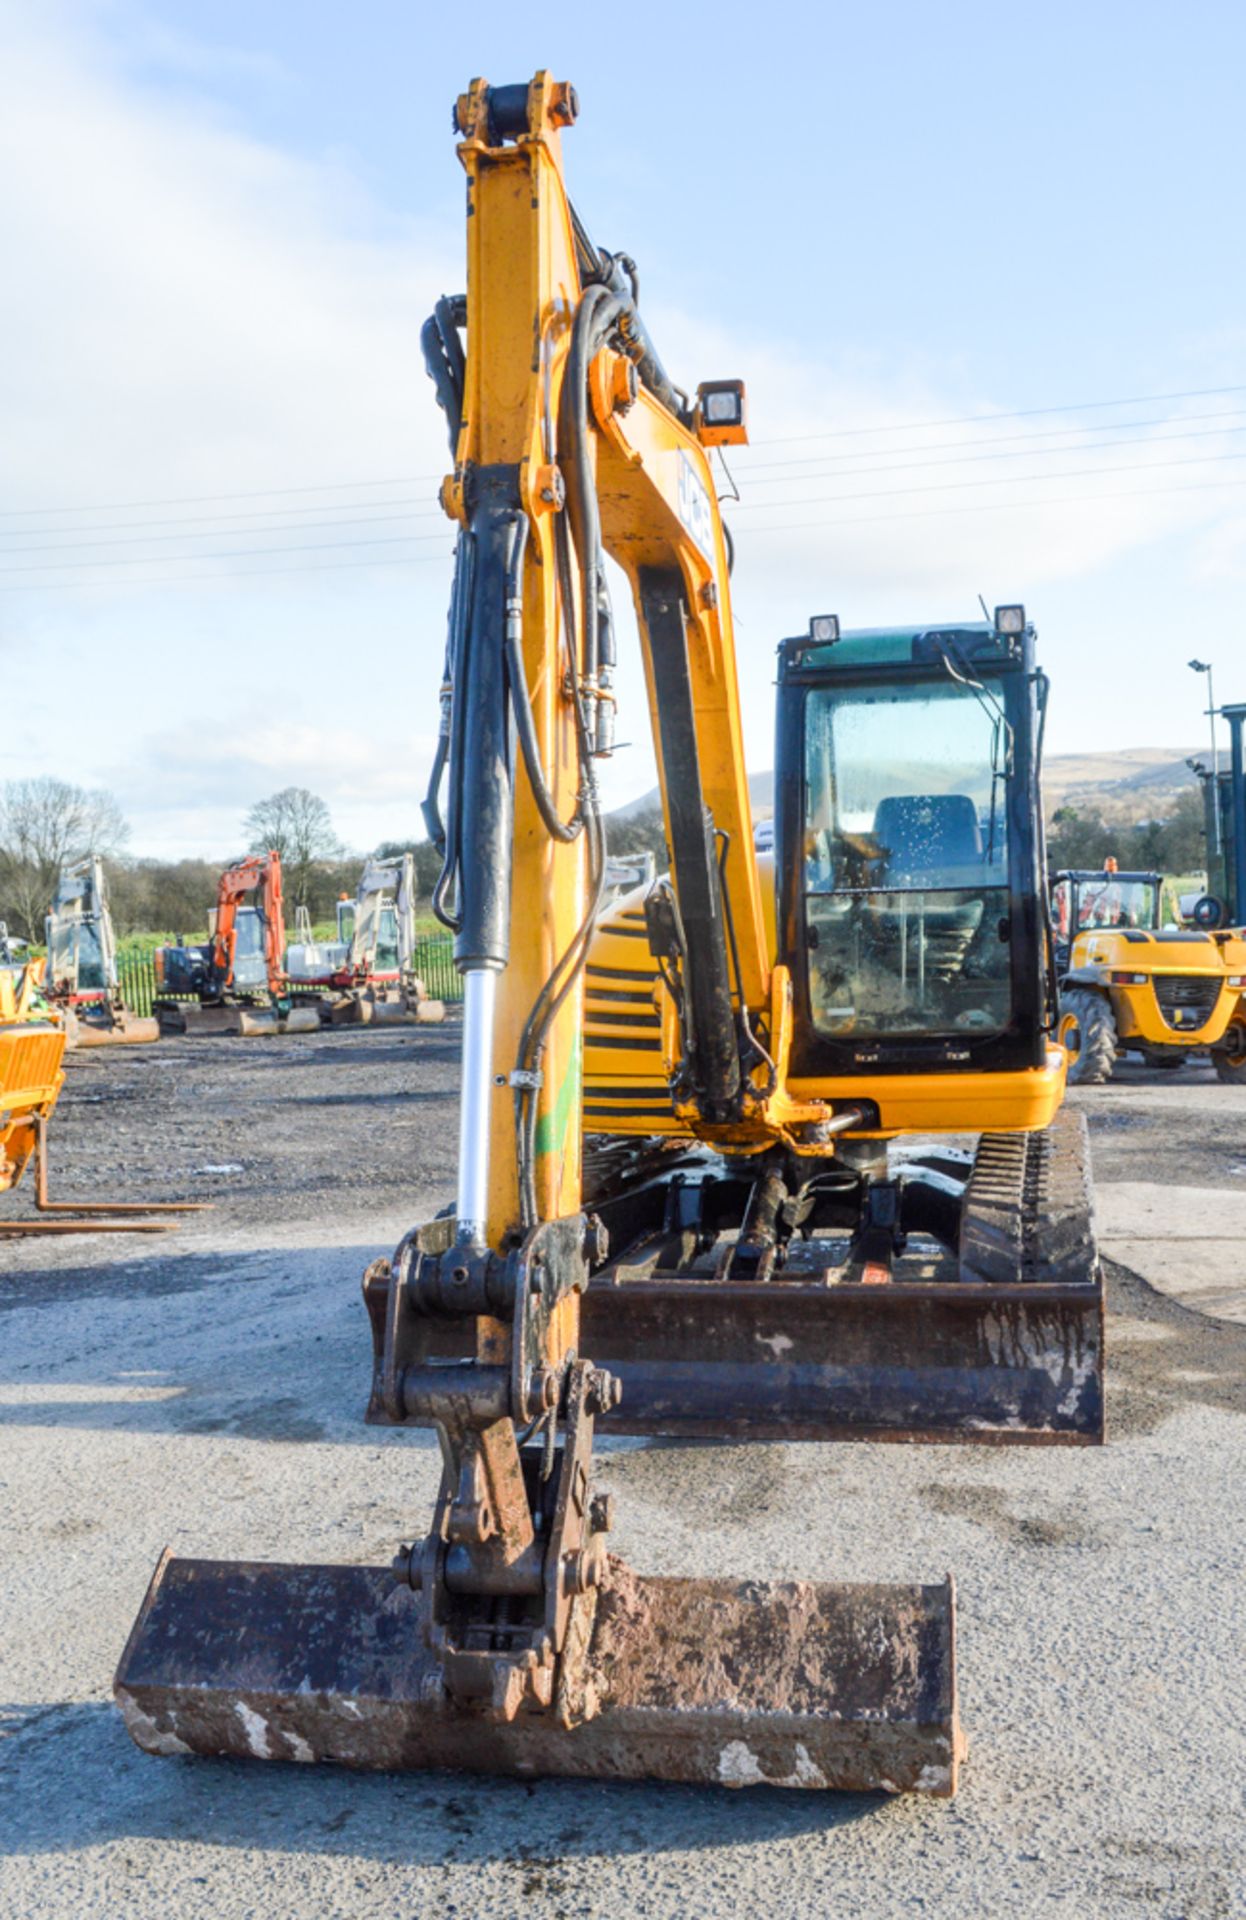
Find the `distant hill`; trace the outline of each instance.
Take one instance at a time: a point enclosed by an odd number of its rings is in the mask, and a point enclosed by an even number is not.
[[[1137,818],[1159,816],[1194,779],[1185,760],[1207,755],[1207,749],[1192,748],[1182,751],[1154,748],[1139,748],[1092,754],[1049,755],[1044,767],[1044,791],[1047,814],[1064,805],[1094,804],[1107,818]]]
[[[1206,758],[1205,749],[1136,748],[1097,753],[1047,755],[1044,768],[1044,793],[1047,816],[1064,805],[1091,806],[1109,819],[1136,820],[1161,816],[1193,778],[1185,761],[1202,753]],[[766,817],[773,811],[773,772],[767,771],[750,776],[749,786],[755,817]],[[623,822],[657,807],[661,801],[657,787],[615,811],[613,817]]]

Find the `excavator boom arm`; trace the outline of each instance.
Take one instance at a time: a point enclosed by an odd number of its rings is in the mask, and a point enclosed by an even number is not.
[[[265,964],[269,993],[275,1000],[283,993],[285,982],[285,931],[280,854],[275,849],[264,855],[249,855],[221,874],[218,883],[213,943],[213,965],[222,992],[233,985],[238,935],[237,926],[238,908],[248,895],[254,893],[262,924]]]

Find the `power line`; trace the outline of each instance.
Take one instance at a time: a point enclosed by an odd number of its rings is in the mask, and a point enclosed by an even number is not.
[[[182,530],[205,526],[211,533],[248,532],[239,522],[285,519],[331,511],[335,503],[319,502],[313,505],[284,507],[156,520],[146,519],[126,522],[106,521],[55,529],[57,536],[122,533],[136,529],[155,528],[152,539],[177,537]],[[333,520],[316,523],[319,528],[370,524],[381,520],[381,509],[397,508],[410,509],[411,518],[435,518],[443,512],[439,504],[429,504],[427,494],[378,501],[367,507],[363,502],[342,502],[340,512]],[[822,454],[801,459],[744,464],[740,477],[767,486],[778,482],[755,478],[766,471],[784,474],[798,469],[859,458],[858,449],[838,454]],[[936,453],[963,447],[999,446],[1002,440],[987,438],[884,449],[884,457],[894,460],[894,467],[861,468],[859,472],[902,470],[902,455]],[[1163,416],[1141,421],[1115,423],[1131,431],[1157,426],[1182,425],[1187,421],[1238,420],[1246,409],[1232,409],[1185,416]],[[967,455],[964,460],[983,458],[1038,458],[1061,453],[1079,454],[1096,446],[1136,444],[1129,440],[1099,442],[1064,448],[1037,447],[1011,454]],[[1024,441],[1049,438],[1067,438],[1095,430],[1090,427],[1069,427],[1036,434],[1022,434],[1001,437],[1005,441]],[[0,541],[7,542],[45,531],[41,528],[16,527],[0,530]],[[1188,438],[1216,436],[1214,428],[1209,435],[1180,433],[1157,436],[1147,445]],[[0,548],[0,553],[33,550],[9,546]],[[919,464],[959,464],[958,459],[945,462],[926,461]],[[103,540],[76,544],[123,544]],[[205,537],[189,531],[186,538]],[[1241,430],[1225,426],[1225,433]],[[263,531],[282,531],[287,529],[275,527]],[[341,516],[348,513],[355,516],[349,520]],[[48,550],[53,550],[54,542],[48,542]],[[288,530],[303,530],[293,526]]]
[[[396,478],[271,488],[240,492],[230,492],[86,505],[27,508],[0,510],[0,518],[12,518],[24,515],[53,515],[65,513],[105,512],[188,504],[202,504],[233,499],[254,499],[284,495],[299,495],[316,492],[339,492],[361,488],[434,484],[442,475],[406,476]]]
[[[936,491],[946,487],[958,487],[1044,483],[1055,479],[1122,472],[1243,457],[1233,454],[1220,456],[1202,455],[1185,460],[1130,462],[1111,467],[1065,469],[1050,473],[1025,473],[964,482],[942,481],[932,487],[876,490],[865,494],[855,490],[850,494],[798,496],[788,501],[744,500],[739,504],[744,512],[800,504],[807,498],[811,503],[887,497],[894,493]],[[2,556],[41,552],[53,555],[119,545],[150,545],[179,540],[197,540],[235,533],[247,538],[251,530],[216,522],[203,532],[167,531],[162,533],[112,536],[91,540],[50,541],[0,548]],[[440,507],[421,508],[413,505],[406,511],[397,513],[363,512],[352,518],[255,529],[256,533],[327,531],[441,517]],[[1028,459],[1026,454],[978,454],[964,458],[945,458],[841,470],[833,474],[810,476],[838,480],[907,471],[933,466],[958,465],[998,458]],[[64,567],[82,568],[121,565],[157,564],[166,557],[161,555],[137,556],[130,560],[50,560],[22,568],[0,567],[0,572],[43,571]],[[308,547],[245,548],[218,553],[188,553],[177,557],[189,560],[211,560],[287,551],[322,550],[327,546],[380,543],[378,542],[317,542]],[[1218,439],[1224,435],[1246,433],[1246,426],[1163,436],[1146,443],[1149,447],[1206,437]],[[1075,453],[1137,443],[1107,439],[1082,448],[1050,449],[1054,453]],[[759,487],[787,483],[787,474],[755,482]],[[441,535],[411,535],[402,537],[428,542]],[[394,500],[380,505],[403,507],[406,503]]]
[[[318,552],[351,547],[405,544],[423,544],[431,540],[449,540],[450,534],[448,526],[444,534],[432,535],[384,536],[376,539],[321,542],[264,548],[239,549],[203,554],[178,556],[182,560],[214,561],[220,559],[255,557],[291,552]],[[150,560],[139,557],[119,559],[31,563],[18,567],[1,567],[0,576],[21,573],[91,569],[162,564],[164,556],[154,556]]]
[[[1054,414],[1108,409],[1120,406],[1150,404],[1164,401],[1208,397],[1246,392],[1246,386],[1237,385],[1217,388],[1174,392],[992,413],[980,413],[937,420],[874,425],[797,435],[789,435],[752,442],[756,445],[794,444],[800,442],[857,435],[920,430],[967,424],[984,424],[991,421],[1036,417]]]
[[[1139,463],[1124,463],[1105,467],[1068,469],[1048,474],[997,476],[976,480],[936,482],[932,485],[840,493],[832,495],[807,495],[784,501],[743,502],[738,511],[775,510],[784,507],[903,496],[908,494],[958,490],[976,487],[1044,483],[1066,478],[1076,479],[1129,472],[1144,472],[1194,464],[1208,464],[1245,459],[1246,453],[1189,456],[1181,459]]]
[[[87,541],[41,542],[30,545],[0,548],[0,554],[5,556],[40,551],[55,553],[79,551],[83,548],[120,545],[144,545],[173,540],[189,540],[213,538],[237,532],[244,538],[250,530],[225,526],[198,533],[134,534]],[[257,535],[291,531],[329,531],[356,526],[369,526],[426,517],[423,513],[417,511],[392,514],[367,514],[355,520],[335,520],[307,523],[294,527],[267,527],[253,530]],[[186,554],[178,557],[187,559],[212,557],[203,555]],[[434,509],[432,513],[444,519],[440,509]],[[121,560],[115,564],[128,564]]]
[[[0,529],[0,541],[51,531],[62,537],[96,532],[120,532],[136,528],[177,529],[203,526],[224,532],[233,530],[232,523],[250,520],[267,520],[333,511],[335,502],[304,506],[184,517],[175,519],[94,522],[72,527]],[[427,494],[374,502],[370,507],[361,502],[342,502],[341,512],[357,514],[360,524],[367,524],[382,510],[392,507],[411,508],[415,518],[444,513],[440,506],[427,506]],[[351,521],[336,519],[331,524],[350,525]],[[280,527],[256,531],[282,531]]]
[[[899,463],[900,457],[910,454],[940,453],[950,450],[957,456],[950,464],[984,458],[1018,459],[1087,451],[1095,445],[1136,445],[1132,440],[1089,443],[1068,447],[1022,447],[1016,452],[997,452],[979,455],[959,455],[958,449],[966,447],[1001,447],[1011,442],[1084,435],[1097,429],[1087,426],[991,438],[941,442],[880,450],[878,457],[894,458]],[[775,470],[784,471],[863,457],[860,449],[854,449],[840,454],[825,453],[793,460],[751,463],[746,458],[738,463],[741,480],[752,480],[760,473]],[[1113,423],[1114,427],[1131,431],[1158,426],[1183,425],[1186,421],[1227,420],[1241,419],[1246,409],[1227,409],[1204,414],[1154,417],[1143,421]],[[1196,434],[1179,433],[1156,436],[1145,444],[1159,444],[1166,440],[1200,437]],[[1225,427],[1203,431],[1211,434],[1241,430]]]
[[[892,522],[897,520],[943,517],[951,514],[1043,510],[1053,506],[1103,501],[1141,499],[1177,493],[1236,490],[1246,487],[1246,478],[1227,481],[1186,483],[1152,488],[1107,491],[1042,500],[965,503],[942,508],[914,509],[860,516],[825,518],[800,522],[784,522],[766,526],[750,526],[747,531],[750,538],[760,535]]]
[[[1246,488],[1246,479],[1226,481],[1185,483],[1152,488],[1118,490],[1029,501],[962,503],[949,507],[905,510],[861,516],[836,517],[748,528],[749,537],[947,516],[956,514],[1042,510],[1061,505],[1139,499],[1182,493],[1235,490]],[[97,592],[109,587],[129,591],[171,586],[210,587],[225,579],[257,579],[283,575],[308,575],[326,571],[367,569],[374,572],[402,570],[424,565],[444,564],[445,555],[433,554],[400,559],[395,558],[211,572],[199,575],[95,582],[55,582],[0,588],[0,594],[64,592]]]
[[[823,431],[810,434],[779,436],[752,442],[754,446],[797,444],[809,441],[901,432],[917,432],[958,425],[981,425],[1015,419],[1100,410],[1178,400],[1246,393],[1246,384],[996,412],[985,412],[941,419],[877,424]],[[182,505],[209,504],[222,501],[297,496],[313,493],[337,493],[376,487],[434,485],[443,477],[441,472],[422,475],[251,490],[133,500],[120,502],[0,509],[0,519],[49,516],[77,513],[114,512]]]
[[[78,591],[93,592],[109,587],[128,590],[170,586],[213,586],[218,580],[263,578],[277,575],[310,574],[332,570],[351,570],[365,568],[374,571],[405,569],[414,566],[442,563],[443,555],[425,555],[403,560],[397,558],[346,562],[328,562],[321,566],[304,564],[284,567],[222,571],[218,570],[208,574],[125,581],[41,583],[37,585],[0,588],[0,594]]]

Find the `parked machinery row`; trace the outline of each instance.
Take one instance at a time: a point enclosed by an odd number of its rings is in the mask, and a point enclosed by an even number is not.
[[[444,1017],[443,1004],[430,998],[414,969],[416,942],[414,864],[410,853],[393,862],[367,862],[354,902],[339,902],[339,942],[316,945],[306,918],[299,927],[302,937],[287,950],[279,853],[247,857],[221,875],[209,941],[200,945],[171,945],[156,949],[157,1014],[163,1034],[252,1034],[314,1030],[323,1024],[346,1025],[383,1021],[438,1021]]]

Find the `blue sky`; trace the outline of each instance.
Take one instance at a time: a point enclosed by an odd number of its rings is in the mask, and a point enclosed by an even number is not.
[[[249,803],[290,779],[318,788],[353,846],[414,832],[435,721],[449,546],[431,504],[445,449],[417,346],[428,301],[462,285],[462,193],[449,107],[473,73],[512,82],[545,65],[577,84],[583,112],[564,147],[573,196],[597,238],[638,257],[646,312],[676,378],[746,377],[754,445],[738,457],[736,603],[752,766],[770,765],[772,644],[821,609],[856,624],[972,616],[978,594],[1029,606],[1053,683],[1051,750],[1190,745],[1205,737],[1191,653],[1216,661],[1222,697],[1246,697],[1246,344],[1240,116],[1246,9],[1232,5],[665,7],[536,15],[490,3],[467,10],[286,0],[205,6],[0,0],[11,55],[0,83],[0,233],[15,275],[3,318],[0,647],[16,664],[23,697],[4,729],[2,776],[47,771],[115,788],[133,821],[136,851],[229,853]],[[621,801],[652,782],[640,743],[614,763],[607,792]],[[624,674],[621,738],[642,741],[646,723],[636,667]]]

